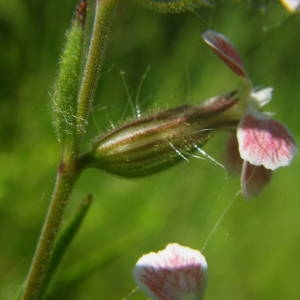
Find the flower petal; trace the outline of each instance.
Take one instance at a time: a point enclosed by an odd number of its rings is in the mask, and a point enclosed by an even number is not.
[[[175,244],[170,244],[163,250],[156,253],[152,252],[141,257],[136,264],[133,273],[138,286],[153,299],[162,300],[181,300],[188,296],[192,299],[202,299],[206,284],[207,263],[204,257],[199,251],[186,247],[173,243]]]
[[[247,74],[245,70],[244,66],[239,54],[227,38],[223,35],[212,30],[206,30],[202,35],[204,40],[210,47],[227,65],[230,69],[240,77],[247,78]]]
[[[268,169],[274,170],[279,167],[289,165],[296,152],[296,147],[295,142],[288,130],[280,123],[274,120],[268,118],[258,112],[253,112],[245,115],[238,126],[237,135],[239,146],[239,151],[242,159],[256,166],[260,166],[261,165]]]
[[[272,87],[269,87],[261,89],[256,89],[251,92],[251,98],[257,103],[259,107],[262,107],[270,102],[272,97],[273,89]]]
[[[255,196],[259,194],[261,190],[271,179],[272,171],[267,169],[262,166],[256,166],[252,165],[245,161],[243,165],[241,176],[241,188],[243,196],[247,198],[251,196]]]
[[[240,154],[238,150],[238,142],[235,134],[232,133],[229,137],[228,137],[224,155],[224,163],[227,170],[233,175],[239,175],[241,171],[242,167],[243,161],[240,156]]]

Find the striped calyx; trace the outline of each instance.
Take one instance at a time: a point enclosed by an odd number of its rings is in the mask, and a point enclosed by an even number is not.
[[[222,128],[231,128],[237,125],[238,119],[234,115],[228,113],[238,100],[231,94],[229,95],[215,98],[207,101],[199,106],[191,106],[185,105],[132,121],[97,138],[95,142],[92,150],[87,159],[89,166],[104,169],[109,172],[126,177],[142,177],[168,168],[183,160],[205,144],[216,130]]]

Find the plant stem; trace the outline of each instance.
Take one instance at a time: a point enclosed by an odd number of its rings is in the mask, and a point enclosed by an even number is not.
[[[77,122],[79,140],[85,131],[88,121],[89,112],[96,88],[99,75],[102,67],[108,34],[110,28],[111,18],[118,0],[96,0],[95,17],[92,31],[92,35],[88,51],[88,54],[78,97]]]
[[[92,195],[87,195],[81,202],[77,210],[69,221],[64,226],[60,231],[58,236],[56,239],[52,255],[47,274],[46,273],[45,283],[42,289],[42,296],[47,289],[47,288],[50,283],[53,276],[63,257],[79,229],[89,209],[90,205],[92,201]]]
[[[27,277],[23,291],[20,300],[36,300],[40,299],[43,293],[43,289],[47,284],[49,268],[54,247],[59,229],[67,203],[73,187],[83,167],[77,159],[79,149],[80,139],[85,132],[88,121],[89,112],[97,84],[98,77],[103,63],[105,47],[110,25],[111,17],[118,0],[96,0],[95,17],[86,63],[81,84],[78,95],[77,112],[77,119],[76,123],[77,129],[77,137],[75,141],[65,147],[62,152],[62,161],[58,169],[55,185],[47,215],[40,235],[36,250]]]
[[[79,169],[75,167],[75,164],[67,163],[69,164],[61,163],[58,169],[57,174],[56,181],[49,208],[47,214],[40,236],[36,249],[27,277],[21,298],[21,300],[35,300],[40,299],[41,293],[49,266],[50,259],[53,252],[54,243],[59,229],[66,205],[73,186],[80,173]]]

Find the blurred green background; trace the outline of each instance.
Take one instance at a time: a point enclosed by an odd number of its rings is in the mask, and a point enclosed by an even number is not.
[[[300,103],[299,99],[300,65],[300,20],[298,16],[290,16],[278,1],[221,1],[214,7],[201,8],[194,12],[177,15],[161,15],[122,1],[114,17],[107,55],[92,114],[89,131],[83,148],[87,149],[92,138],[110,128],[110,124],[119,124],[133,117],[128,101],[127,87],[135,99],[141,79],[145,76],[138,102],[143,114],[185,103],[196,104],[207,98],[237,88],[238,80],[201,40],[200,33],[209,28],[224,33],[238,48],[255,85],[275,87],[274,97],[267,109],[276,112],[276,118],[289,126],[297,142],[300,137]],[[132,269],[137,259],[144,253],[161,249],[170,241],[200,249],[227,205],[231,202],[239,188],[239,179],[226,176],[224,170],[207,161],[194,159],[148,178],[132,180],[119,178],[99,170],[90,170],[84,173],[75,188],[66,216],[68,217],[87,193],[94,194],[94,201],[86,219],[59,269],[50,299],[115,299],[124,300],[135,286],[132,276]],[[13,299],[27,272],[48,203],[58,160],[59,150],[52,124],[50,93],[53,85],[59,55],[76,1],[0,0],[0,139],[0,299]],[[275,172],[271,184],[264,189],[260,196],[249,200],[238,197],[209,241],[204,252],[209,266],[209,281],[205,299],[265,299],[300,299],[299,271],[300,267],[300,159],[297,155],[291,166]],[[217,160],[222,160],[225,135],[218,135],[204,149]],[[145,295],[139,290],[128,299],[146,299]]]

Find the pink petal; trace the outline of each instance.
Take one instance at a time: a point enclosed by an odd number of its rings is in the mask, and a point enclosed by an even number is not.
[[[235,134],[233,132],[228,138],[225,150],[224,159],[224,163],[226,167],[226,168],[231,174],[235,175],[239,175],[241,171],[242,167],[243,161],[240,156],[240,154],[238,150],[238,142]]]
[[[188,296],[193,297],[191,299],[202,299],[206,284],[207,263],[204,257],[199,251],[176,244],[169,244],[165,249],[156,253],[152,252],[141,257],[136,264],[134,271],[134,277],[137,283],[137,285],[153,299],[160,300],[181,300]]]
[[[255,196],[259,194],[261,190],[271,179],[272,171],[267,169],[262,166],[256,166],[252,165],[245,161],[243,165],[241,177],[241,188],[243,196],[247,198],[251,196]]]
[[[230,69],[240,77],[247,78],[247,74],[245,70],[244,66],[239,54],[227,38],[223,35],[212,30],[206,30],[202,35],[204,40],[210,47],[227,65]]]
[[[239,124],[237,132],[237,137],[239,145],[239,151],[242,159],[256,166],[260,166],[261,165],[268,169],[274,170],[279,167],[289,165],[296,152],[296,146],[294,140],[287,129],[280,123],[274,120],[268,118],[258,112],[256,113],[250,113],[246,114]]]

